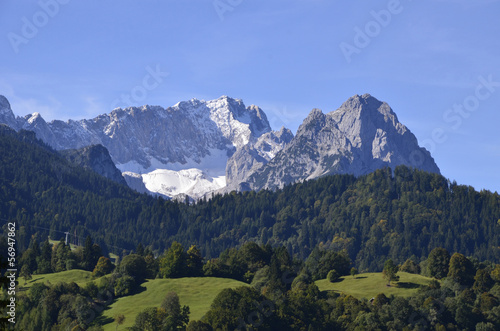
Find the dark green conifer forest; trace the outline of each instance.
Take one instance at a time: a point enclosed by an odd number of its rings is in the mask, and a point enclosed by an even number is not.
[[[0,217],[2,221],[1,251],[7,251],[7,222],[15,222],[20,283],[29,281],[33,275],[80,269],[91,271],[95,281],[81,287],[74,283],[34,284],[18,298],[18,330],[102,330],[102,311],[116,299],[138,293],[147,279],[190,277],[220,277],[237,279],[250,285],[221,291],[201,321],[189,321],[189,306],[183,306],[175,293],[167,294],[161,306],[146,308],[137,315],[131,330],[427,330],[497,330],[500,325],[500,195],[487,191],[478,192],[469,186],[459,185],[441,176],[403,167],[382,169],[358,178],[350,175],[334,175],[287,186],[274,192],[266,190],[218,195],[189,204],[140,194],[72,163],[25,131],[17,133],[0,124]],[[382,271],[388,286],[396,286],[401,271],[433,277],[433,281],[409,298],[378,295],[371,300],[359,299],[344,293],[320,292],[314,281],[327,279],[331,282],[341,281],[344,276],[359,277],[358,273]],[[73,251],[65,241],[65,232],[70,233],[69,242],[80,241],[80,246]],[[119,256],[113,265],[108,257],[110,252]],[[117,327],[127,316],[117,316]],[[2,255],[2,272],[6,269]]]
[[[238,246],[248,241],[286,247],[293,256],[304,260],[316,246],[336,250],[345,250],[360,271],[380,271],[389,257],[396,263],[402,263],[411,257],[418,263],[435,248],[440,247],[482,260],[500,262],[500,194],[487,191],[476,192],[472,187],[451,183],[442,176],[402,167],[393,170],[383,169],[359,178],[348,175],[335,175],[288,186],[275,192],[268,191],[221,194],[189,205],[140,194],[70,163],[35,139],[33,134],[26,132],[16,133],[4,127],[0,141],[0,218],[17,221],[20,250],[25,250],[33,233],[59,240],[66,231],[81,237],[81,245],[88,235],[106,252],[111,251],[118,254],[135,249],[139,243],[149,246],[152,251],[159,255],[175,241],[185,246],[196,245],[204,258],[212,258],[229,248]]]

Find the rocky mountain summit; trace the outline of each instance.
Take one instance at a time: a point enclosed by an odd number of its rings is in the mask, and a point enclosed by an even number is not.
[[[329,113],[325,114],[319,109],[313,109],[298,129],[297,133],[291,142],[286,146],[268,163],[259,169],[247,179],[249,189],[276,188],[294,182],[315,178],[330,174],[353,174],[357,176],[366,174],[383,167],[389,167],[394,168],[399,165],[405,165],[435,173],[440,173],[439,169],[428,151],[418,146],[417,138],[402,124],[398,120],[396,115],[387,103],[380,101],[368,94],[360,96],[356,95],[350,98],[338,109]]]
[[[141,192],[150,192],[170,197],[190,195],[193,199],[214,192],[282,187],[286,184],[336,173],[366,174],[384,166],[394,167],[403,164],[439,174],[439,169],[430,155],[425,149],[419,147],[415,136],[398,120],[396,115],[387,104],[366,94],[351,97],[337,110],[326,114],[315,108],[304,121],[295,135],[288,129],[272,130],[265,114],[259,107],[253,105],[246,107],[242,101],[225,96],[209,101],[191,99],[167,108],[146,105],[141,107],[118,108],[92,119],[46,122],[39,113],[15,118],[7,99],[0,95],[0,123],[5,123],[16,130],[23,129],[34,131],[37,137],[56,150],[79,149],[89,146],[102,145],[107,149],[113,162],[122,173],[128,185]],[[101,161],[105,162],[105,154],[100,149]],[[91,165],[100,168],[100,161]],[[80,161],[89,159],[78,155]],[[107,173],[112,177],[117,174]]]
[[[122,174],[116,167],[111,158],[107,149],[101,145],[91,145],[75,150],[64,150],[60,151],[60,154],[70,161],[84,167],[92,170],[103,176],[121,184],[127,185],[127,184]]]
[[[274,131],[268,132],[260,136],[254,144],[247,144],[237,149],[235,153],[229,159],[226,166],[226,186],[222,191],[242,190],[246,190],[245,182],[249,176],[257,171],[265,165],[277,155],[293,138],[293,133],[288,129],[283,127],[278,131]]]
[[[15,130],[19,130],[20,127],[18,119],[15,117],[13,112],[12,112],[10,104],[8,100],[2,95],[0,95],[0,123],[8,125],[10,127]]]
[[[57,150],[66,149],[76,149],[91,145],[101,144],[107,148],[116,164],[125,168],[129,166],[146,169],[155,168],[155,164],[184,164],[191,160],[197,163],[209,155],[211,150],[224,150],[229,152],[248,143],[251,139],[271,130],[265,114],[257,107],[251,106],[246,109],[242,101],[224,97],[206,102],[195,99],[178,103],[172,107],[164,108],[157,106],[130,107],[125,109],[118,108],[107,114],[100,115],[95,118],[76,121],[70,120],[66,122],[55,120],[47,124],[38,112],[18,119],[23,129],[34,131],[38,137]]]

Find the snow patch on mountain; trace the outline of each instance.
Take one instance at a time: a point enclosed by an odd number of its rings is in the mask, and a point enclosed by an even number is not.
[[[227,150],[210,149],[209,154],[198,162],[192,159],[187,159],[185,164],[177,162],[165,164],[159,160],[152,158],[149,159],[151,166],[146,168],[134,161],[123,164],[118,164],[117,168],[121,170],[129,186],[142,193],[144,187],[147,191],[169,197],[174,197],[183,194],[196,198],[201,197],[207,193],[218,190],[226,186],[225,170],[228,159]]]
[[[183,194],[193,197],[200,197],[209,192],[217,190],[225,186],[226,184],[225,175],[214,177],[207,176],[205,172],[196,168],[191,168],[178,171],[174,171],[166,169],[158,169],[152,172],[142,175],[143,182],[148,190],[165,196],[174,197]]]
[[[38,120],[42,119],[41,118],[41,117],[40,113],[36,112],[35,112],[27,119],[27,123],[30,124],[32,124]]]

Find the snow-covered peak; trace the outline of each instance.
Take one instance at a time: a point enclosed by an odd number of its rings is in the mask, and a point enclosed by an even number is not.
[[[222,96],[217,99],[207,101],[203,100],[193,99],[186,101],[180,102],[169,108],[167,112],[185,115],[193,123],[204,133],[209,135],[220,134],[233,146],[237,148],[246,145],[251,140],[271,130],[267,119],[263,113],[258,107],[254,106],[246,108],[241,99],[234,99],[227,96]]]
[[[227,98],[221,98],[207,102],[207,106],[210,110],[210,119],[217,125],[224,137],[231,141],[234,147],[240,147],[247,144],[252,136],[252,132],[250,128],[250,118],[249,114],[245,112],[245,106],[240,100],[239,104],[236,100]]]
[[[253,137],[257,138],[263,134],[272,131],[266,116],[260,108],[254,105],[246,107],[241,99],[234,99],[224,96],[218,99],[210,101],[206,104],[213,110],[211,115],[212,119],[219,118],[228,118],[230,123],[233,127],[240,128],[245,127],[246,134],[249,140]]]
[[[206,102],[203,100],[199,100],[195,98],[193,98],[187,101],[182,101],[177,103],[173,106],[170,108],[174,111],[180,111],[184,110],[185,111],[195,111],[200,106],[204,104]]]
[[[39,112],[35,112],[30,115],[27,115],[26,117],[27,121],[29,124],[33,124],[34,122],[42,120],[43,121],[44,121],[42,117]]]

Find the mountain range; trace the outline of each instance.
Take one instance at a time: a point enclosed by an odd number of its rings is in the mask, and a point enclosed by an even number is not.
[[[435,173],[440,172],[429,152],[419,146],[416,137],[402,124],[388,104],[380,101],[368,94],[352,96],[336,110],[325,114],[321,110],[313,109],[294,134],[287,128],[273,131],[263,110],[255,105],[245,106],[242,100],[225,96],[209,101],[191,99],[167,108],[146,105],[141,107],[117,108],[108,113],[90,119],[46,122],[38,112],[16,118],[7,99],[0,95],[0,121],[14,129],[34,131],[37,137],[56,150],[65,150],[65,156],[118,182],[125,182],[137,191],[176,198],[188,196],[195,199],[216,192],[275,189],[291,183],[333,174],[352,174],[360,176],[386,166],[392,168],[403,165]],[[116,168],[122,173],[122,178]]]

